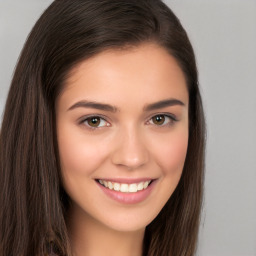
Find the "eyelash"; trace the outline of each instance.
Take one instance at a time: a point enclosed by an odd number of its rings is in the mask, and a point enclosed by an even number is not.
[[[105,127],[109,127],[111,126],[109,122],[105,120],[107,119],[106,118],[99,115],[93,115],[83,118],[79,123],[79,124],[84,125],[87,129],[92,130],[101,129],[99,128]],[[172,126],[174,123],[178,121],[176,117],[173,115],[162,113],[152,116],[146,123],[149,124],[154,125],[160,127]],[[94,127],[89,125],[88,122],[90,119],[94,119],[92,118],[99,119],[101,124],[102,121],[107,123],[107,125],[100,126]],[[166,119],[169,119],[168,123],[163,124],[159,125],[152,123],[149,122],[154,118],[159,117],[162,116],[165,118],[164,122],[166,122]]]
[[[164,124],[159,125],[150,123],[153,125],[159,126],[160,127],[171,126],[176,122],[178,121],[176,117],[173,115],[161,113],[162,114],[157,114],[151,117],[148,122],[150,122],[153,118],[160,117],[160,116],[165,118],[164,120]],[[166,119],[170,119],[169,120],[166,124]]]
[[[111,125],[105,120],[107,119],[99,115],[90,115],[92,116],[88,116],[81,120],[80,124],[84,125],[87,129],[93,130],[98,129],[102,127],[108,127]],[[94,127],[89,125],[88,122],[90,119],[94,119],[92,118],[99,119],[100,119],[100,122],[104,121],[104,122],[108,123],[107,125],[99,127]]]

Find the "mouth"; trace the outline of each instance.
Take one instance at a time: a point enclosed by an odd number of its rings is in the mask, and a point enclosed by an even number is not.
[[[150,180],[142,181],[141,182],[128,184],[129,183],[121,183],[105,180],[99,179],[95,180],[102,186],[110,190],[111,190],[124,193],[134,193],[145,190],[146,189],[151,185],[154,180]]]

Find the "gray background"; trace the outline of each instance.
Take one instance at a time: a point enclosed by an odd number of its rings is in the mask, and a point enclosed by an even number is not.
[[[188,32],[196,53],[203,99],[207,118],[208,138],[206,166],[205,199],[200,236],[200,240],[198,252],[198,256],[256,256],[256,126],[256,0],[210,0],[206,1],[200,0],[165,0],[177,15]],[[17,1],[0,0],[0,115],[3,111],[4,105],[15,64],[27,35],[40,14],[49,4],[50,0]]]

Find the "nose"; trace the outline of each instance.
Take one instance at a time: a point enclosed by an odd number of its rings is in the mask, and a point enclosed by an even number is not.
[[[145,144],[145,142],[141,133],[140,133],[134,129],[125,129],[127,130],[119,134],[118,138],[116,138],[115,148],[112,154],[112,163],[116,165],[125,167],[128,169],[137,169],[145,165],[149,160],[149,154],[148,149]]]

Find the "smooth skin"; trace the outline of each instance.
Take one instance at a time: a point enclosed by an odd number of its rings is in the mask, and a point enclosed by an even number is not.
[[[185,161],[188,143],[188,114],[189,98],[184,74],[174,58],[164,48],[152,43],[148,43],[124,50],[108,50],[80,63],[71,71],[62,91],[56,102],[57,131],[63,186],[70,198],[72,203],[69,213],[68,224],[72,247],[76,256],[141,256],[145,227],[156,217],[172,194],[180,179]],[[146,178],[155,179],[155,184],[150,194],[141,202],[133,204],[120,203],[107,196],[99,186],[96,179],[118,179],[120,178],[132,179],[139,178]],[[155,104],[166,100],[167,104]],[[87,104],[88,102],[97,104]]]

